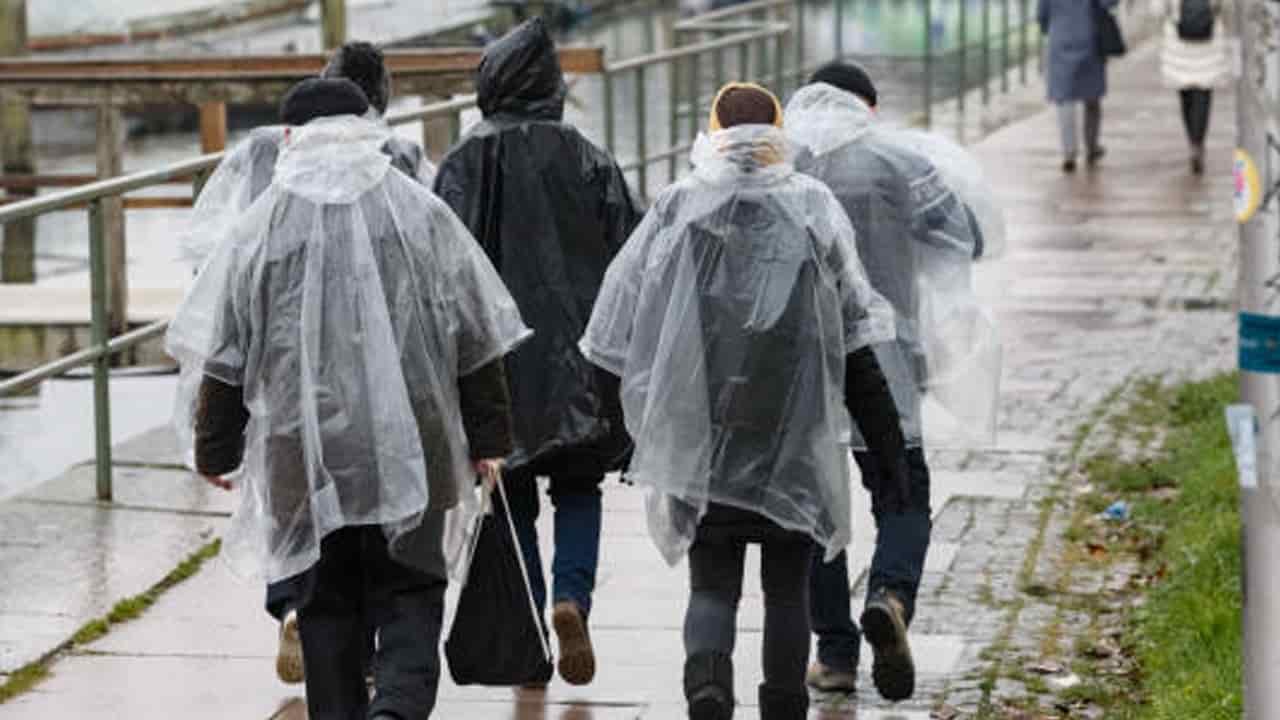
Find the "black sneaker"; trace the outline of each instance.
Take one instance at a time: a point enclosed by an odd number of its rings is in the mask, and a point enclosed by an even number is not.
[[[879,589],[869,599],[861,617],[862,630],[873,651],[874,656],[872,674],[875,687],[885,699],[896,702],[910,698],[914,692],[915,669],[908,641],[904,607],[892,593]]]
[[[1102,146],[1098,146],[1088,152],[1087,157],[1087,163],[1089,167],[1096,167],[1106,154],[1106,149]]]
[[[1062,167],[1062,171],[1067,174],[1071,174],[1075,172],[1077,168],[1077,164],[1075,158],[1068,158],[1063,161]]]

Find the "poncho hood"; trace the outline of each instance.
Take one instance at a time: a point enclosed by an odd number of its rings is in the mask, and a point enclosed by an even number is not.
[[[485,49],[475,81],[478,104],[484,116],[510,115],[525,119],[562,120],[567,89],[554,43],[542,20],[536,18],[522,24]]]
[[[381,149],[391,136],[390,129],[383,124],[352,115],[318,118],[299,128],[291,128],[286,134],[276,171],[276,177],[284,190],[318,203],[350,203],[381,182],[392,161]]]
[[[801,88],[794,95],[785,110],[787,136],[792,142],[817,156],[825,155],[858,140],[876,126],[876,114],[869,105],[855,95],[825,83],[815,83]]]
[[[790,146],[781,128],[765,125],[740,125],[732,128],[700,134],[695,142],[690,159],[698,178],[714,185],[745,182],[775,182],[795,172],[791,162]]]

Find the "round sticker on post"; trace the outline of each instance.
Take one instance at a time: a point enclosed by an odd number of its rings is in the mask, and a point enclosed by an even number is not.
[[[1256,214],[1260,206],[1262,197],[1261,184],[1257,167],[1248,153],[1241,149],[1237,149],[1234,154],[1233,171],[1234,206],[1237,222],[1241,224],[1248,223]]]

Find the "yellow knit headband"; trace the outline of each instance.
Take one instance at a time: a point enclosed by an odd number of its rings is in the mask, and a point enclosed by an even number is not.
[[[760,91],[768,96],[773,102],[775,110],[774,126],[781,128],[783,123],[783,108],[775,95],[765,88],[755,83],[737,82],[730,82],[720,89],[712,102],[708,124],[709,131],[713,132],[723,129],[718,117],[717,110],[720,101],[725,94],[732,89],[743,88]]]

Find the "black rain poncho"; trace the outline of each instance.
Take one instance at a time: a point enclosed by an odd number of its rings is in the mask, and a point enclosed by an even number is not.
[[[859,261],[853,228],[835,196],[818,181],[795,172],[786,159],[786,142],[781,129],[745,124],[700,137],[693,148],[693,175],[664,190],[610,268],[581,347],[588,359],[622,378],[622,400],[628,428],[636,442],[628,478],[650,490],[647,501],[650,534],[666,560],[673,565],[684,555],[710,502],[761,512],[782,527],[810,534],[832,558],[850,539],[850,463],[842,438],[851,427],[844,394],[847,354],[894,337],[893,309],[872,288]]]
[[[971,215],[931,160],[913,149],[922,145],[921,133],[890,128],[876,122],[872,109],[854,95],[821,82],[799,89],[789,103],[785,114],[788,137],[801,149],[797,169],[826,183],[842,204],[858,233],[858,252],[874,287],[895,307],[897,341],[875,347],[876,356],[890,384],[908,445],[919,446],[927,434],[931,444],[983,445],[993,442],[1002,351],[995,326],[976,298],[972,285],[972,269],[978,232]],[[854,428],[854,447],[866,447]]]
[[[555,48],[540,20],[529,21],[486,49],[476,80],[478,103],[485,116],[440,163],[435,190],[459,214],[497,268],[536,335],[508,358],[507,369],[512,394],[515,448],[507,463],[510,468],[532,465],[548,473],[564,459],[575,472],[587,475],[613,470],[629,446],[617,400],[617,383],[582,357],[577,348],[605,272],[639,218],[622,173],[610,157],[562,120],[566,89]]]
[[[383,525],[393,554],[412,566],[424,540],[415,534],[427,512],[467,515],[475,511],[474,480],[459,405],[458,379],[506,354],[529,333],[497,273],[456,216],[426,189],[390,167],[383,131],[365,119],[336,115],[293,129],[281,152],[272,183],[232,227],[206,262],[168,330],[166,348],[181,364],[226,384],[240,386],[249,415],[240,504],[224,539],[224,552],[235,567],[273,582],[307,570],[319,558],[321,538],[342,526]],[[445,538],[445,554],[454,557],[460,537]],[[446,524],[456,532],[467,525],[465,517]]]

